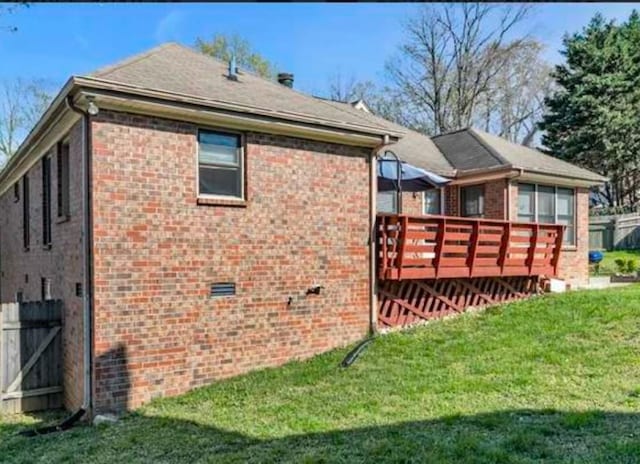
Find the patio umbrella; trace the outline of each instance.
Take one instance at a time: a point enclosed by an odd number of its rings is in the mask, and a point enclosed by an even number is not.
[[[407,163],[400,160],[396,154],[388,150],[382,159],[378,159],[377,166],[377,180],[379,192],[390,191],[395,191],[396,195],[398,212],[402,212],[401,191],[416,192],[420,192],[436,188],[441,188],[448,184],[451,180]]]
[[[378,187],[378,191],[398,191],[419,192],[442,187],[448,184],[451,180],[407,163],[394,159],[383,158],[378,160],[378,169],[377,173]],[[400,165],[401,177],[398,176],[398,166]]]

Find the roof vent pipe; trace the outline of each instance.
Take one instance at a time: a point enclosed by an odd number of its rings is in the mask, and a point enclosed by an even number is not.
[[[282,72],[277,74],[277,80],[280,84],[290,88],[293,88],[294,78],[294,74]]]
[[[228,76],[227,76],[229,80],[237,81],[238,80],[237,71],[236,56],[232,55],[229,61],[228,70]]]

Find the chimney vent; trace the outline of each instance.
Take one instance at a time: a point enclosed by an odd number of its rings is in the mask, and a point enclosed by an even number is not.
[[[277,79],[280,84],[290,88],[293,88],[294,79],[294,75],[290,73],[281,72],[283,73],[278,73],[277,78]]]
[[[238,80],[237,71],[236,59],[235,55],[232,55],[228,66],[228,76],[227,76],[229,80],[237,81]]]

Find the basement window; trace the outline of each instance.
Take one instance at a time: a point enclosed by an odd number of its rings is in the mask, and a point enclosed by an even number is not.
[[[200,130],[198,134],[198,190],[199,196],[237,199],[244,200],[244,153],[241,134],[204,130]]]

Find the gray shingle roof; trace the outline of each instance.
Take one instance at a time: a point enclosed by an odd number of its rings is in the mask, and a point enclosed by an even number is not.
[[[429,137],[416,131],[411,130],[373,114],[356,108],[351,104],[328,100],[324,100],[328,103],[342,108],[346,111],[361,113],[366,118],[374,123],[382,125],[391,130],[400,131],[405,131],[405,135],[396,143],[388,148],[393,151],[403,160],[413,165],[440,175],[449,176],[453,176],[455,169],[443,154]]]
[[[147,89],[185,95],[209,101],[217,101],[262,110],[277,117],[292,117],[299,115],[311,118],[319,124],[342,125],[380,131],[388,131],[403,137],[391,148],[402,160],[444,176],[453,176],[456,172],[501,166],[524,169],[528,171],[600,182],[607,180],[600,175],[529,148],[509,142],[501,138],[476,129],[469,128],[431,138],[347,104],[313,97],[241,70],[237,82],[227,78],[228,68],[226,63],[176,43],[168,43],[91,73],[90,78]]]
[[[433,137],[433,141],[448,160],[456,169],[462,170],[497,167],[501,166],[522,169],[529,172],[581,179],[597,183],[604,182],[606,178],[598,174],[541,152],[509,141],[475,128],[467,128]]]
[[[237,82],[227,78],[228,65],[216,59],[176,43],[167,43],[113,65],[98,70],[90,74],[91,78],[149,89],[186,95],[193,97],[246,106],[265,110],[276,116],[300,114],[314,117],[319,122],[333,122],[341,125],[345,123],[369,128],[384,129],[385,127],[361,114],[348,111],[240,69]]]

